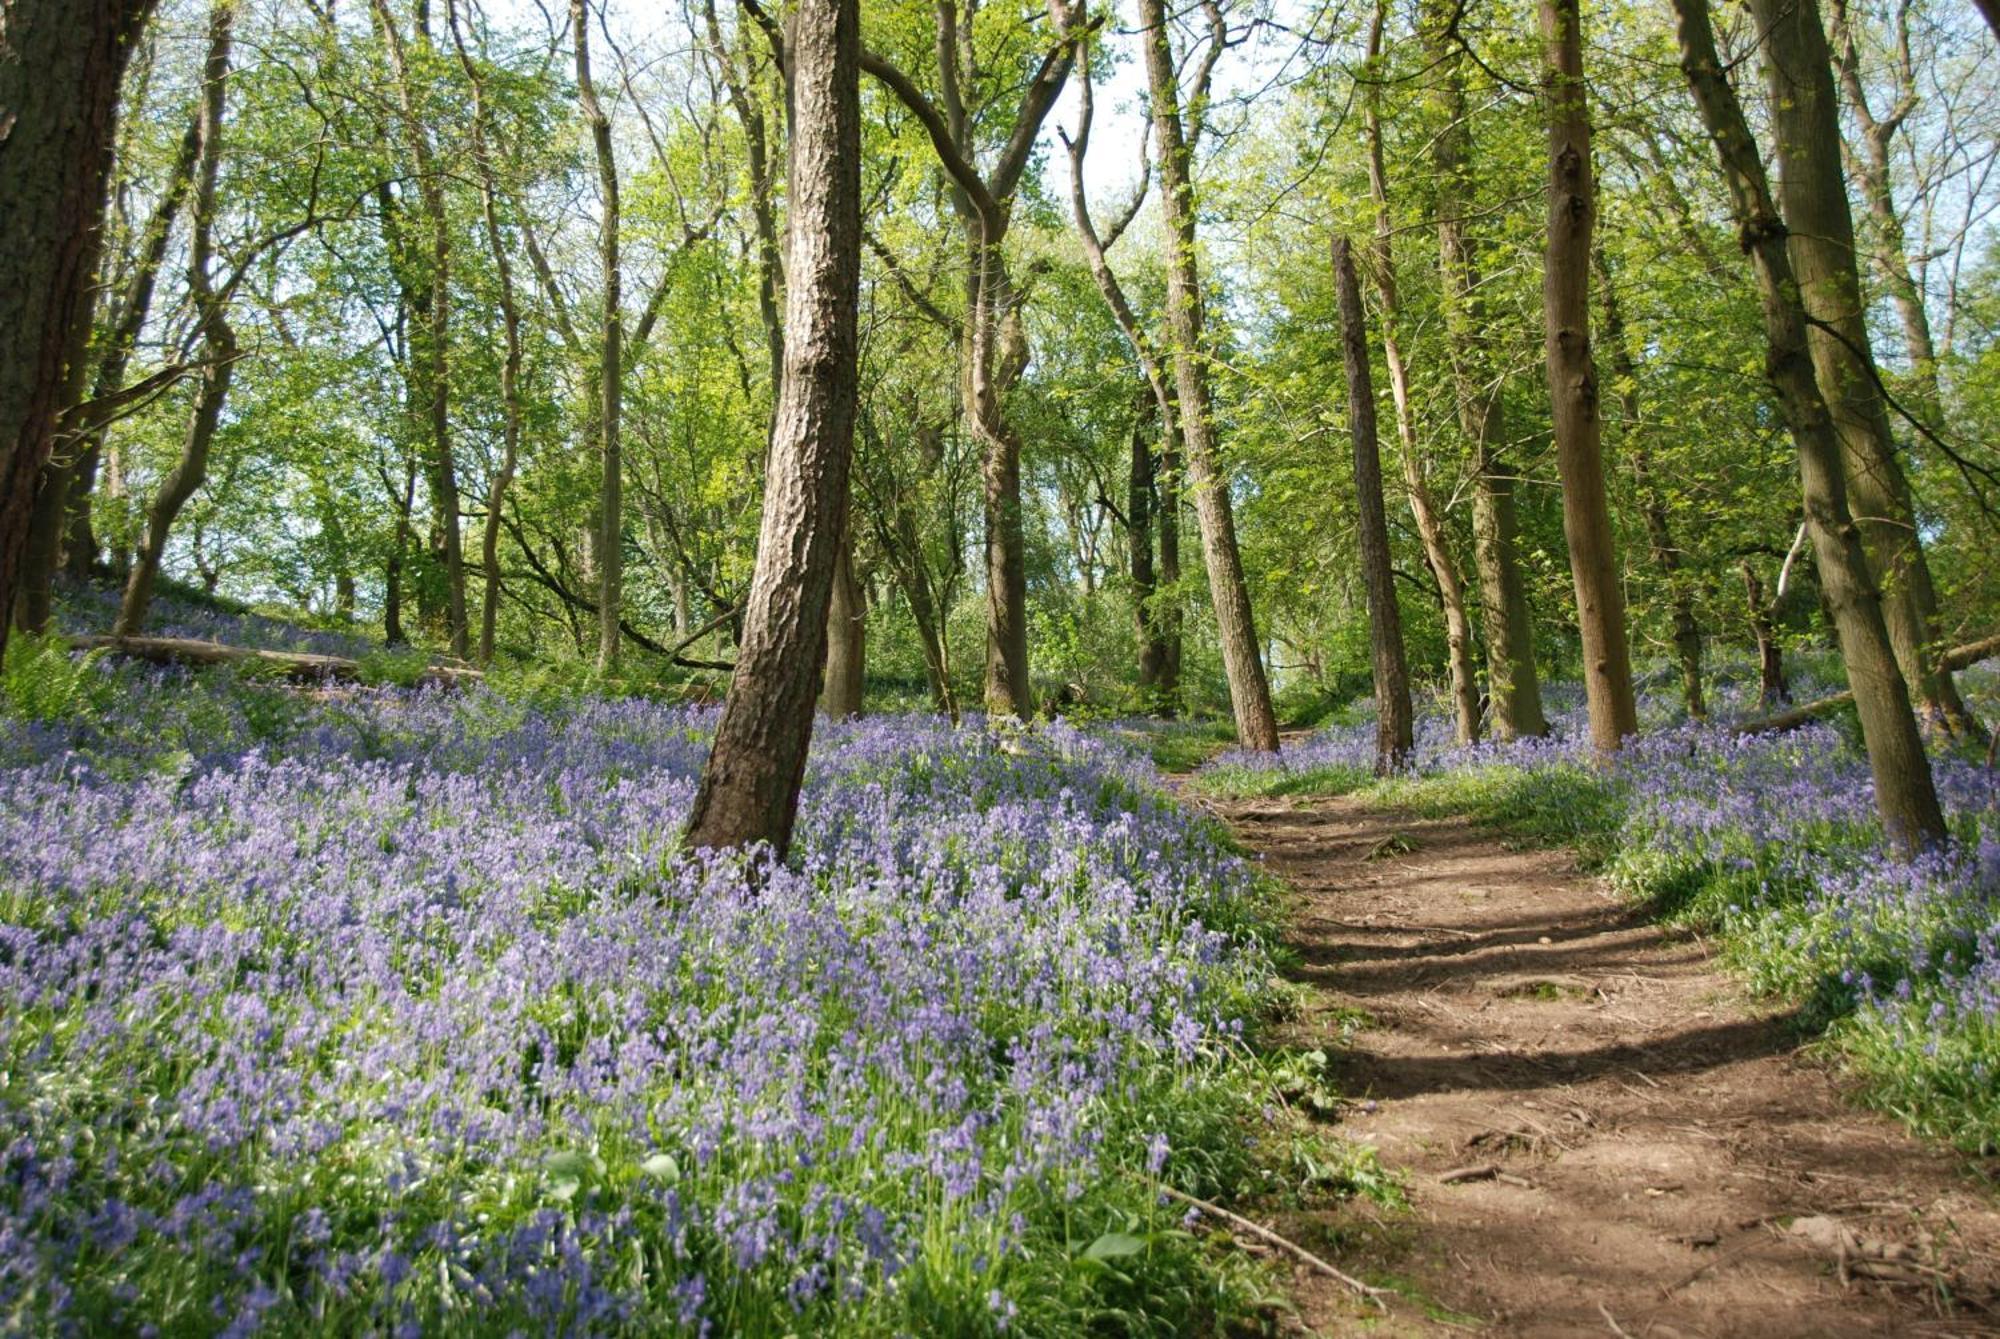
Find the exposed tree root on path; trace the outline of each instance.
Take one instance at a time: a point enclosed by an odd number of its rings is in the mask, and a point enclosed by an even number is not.
[[[1387,1318],[1348,1289],[1301,1266],[1294,1290],[1305,1326],[1317,1333],[1691,1336],[2000,1335],[2000,1210],[1981,1169],[1851,1105],[1826,1063],[1804,1049],[1788,1017],[1746,999],[1697,938],[1656,923],[1552,851],[1517,851],[1466,819],[1426,820],[1338,800],[1209,803],[1296,893],[1290,940],[1310,1002],[1282,1039],[1333,1053],[1347,1106],[1340,1132],[1372,1146],[1408,1183],[1412,1212],[1385,1216],[1360,1203],[1289,1214],[1273,1225],[1287,1237],[1396,1295]],[[1373,1020],[1337,1052],[1335,1043],[1358,1009]],[[1370,857],[1396,838],[1399,854]]]

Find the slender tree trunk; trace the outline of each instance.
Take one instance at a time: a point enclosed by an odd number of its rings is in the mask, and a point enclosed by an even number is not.
[[[1406,765],[1413,749],[1413,715],[1399,608],[1396,597],[1381,473],[1374,393],[1366,339],[1366,324],[1350,242],[1344,237],[1335,237],[1332,247],[1342,334],[1343,358],[1349,405],[1360,554],[1369,618],[1377,724],[1376,774],[1389,775]]]
[[[1545,356],[1563,501],[1564,526],[1577,604],[1585,686],[1593,743],[1600,754],[1615,753],[1638,727],[1620,570],[1604,481],[1598,379],[1589,333],[1589,278],[1596,205],[1578,0],[1541,0],[1538,7],[1544,47],[1544,89],[1549,127],[1548,223],[1544,280]]]
[[[866,649],[866,592],[855,570],[853,521],[851,515],[843,526],[845,533],[838,548],[830,598],[825,679],[820,698],[820,709],[836,720],[861,715],[864,709]]]
[[[860,256],[859,0],[798,0],[788,43],[792,120],[785,374],[781,384],[756,562],[732,684],[689,821],[688,843],[702,849],[768,841],[781,860],[788,849],[823,670],[828,608],[848,502],[848,477],[857,395],[856,373]]]
[[[1007,284],[998,235],[989,236],[989,224],[977,218],[968,225],[974,234],[969,263],[973,272],[965,396],[973,433],[981,448],[985,568],[988,617],[985,700],[989,714],[1025,717],[1033,711],[1027,644],[1025,536],[1021,493],[1020,440],[1001,412],[999,354]]]
[[[95,275],[120,83],[124,69],[152,8],[152,0],[11,0],[0,33],[0,106],[7,128],[0,163],[0,218],[6,221],[8,240],[0,251],[0,422],[0,633],[0,655],[4,655],[38,481],[51,452],[71,366],[84,355],[92,320]]]
[[[1648,536],[1649,556],[1669,590],[1674,647],[1681,672],[1684,701],[1691,720],[1705,720],[1707,713],[1702,676],[1702,638],[1679,546],[1674,542],[1665,499],[1654,472],[1643,423],[1637,387],[1637,372],[1610,269],[1600,251],[1593,255],[1602,296],[1604,330],[1623,420],[1622,443],[1629,457]]]
[[[451,435],[450,399],[451,231],[442,175],[436,163],[423,107],[403,38],[387,0],[372,0],[395,80],[404,137],[410,153],[429,232],[429,252],[422,260],[422,291],[429,299],[417,324],[421,332],[418,383],[429,436],[429,470],[435,525],[445,574],[447,635],[453,654],[464,657],[470,654],[459,496]],[[415,37],[421,54],[428,55],[431,43],[427,28],[419,21]]]
[[[171,528],[183,507],[204,482],[212,444],[233,378],[238,343],[227,316],[228,295],[215,293],[211,283],[212,239],[235,11],[233,0],[216,0],[210,14],[190,223],[189,289],[203,335],[204,359],[201,387],[179,459],[162,483],[149,511],[146,535],[126,583],[113,631],[116,636],[135,636],[143,630]]]
[[[1502,382],[1486,352],[1488,320],[1478,288],[1479,280],[1465,220],[1471,191],[1471,141],[1460,54],[1434,18],[1430,37],[1442,67],[1438,98],[1442,122],[1432,144],[1444,322],[1461,427],[1471,445],[1475,479],[1473,515],[1475,565],[1478,571],[1487,655],[1492,731],[1502,741],[1547,733],[1533,646],[1533,629],[1519,557],[1514,475],[1503,454],[1506,440]]]
[[[1840,148],[1841,132],[1830,54],[1815,0],[1753,0],[1752,11],[1765,35],[1765,65],[1790,258],[1809,326],[1807,336],[1815,373],[1841,446],[1849,498],[1881,595],[1889,635],[1913,702],[1927,725],[1950,737],[1983,737],[1983,728],[1961,700],[1951,676],[1934,665],[1935,591],[1917,527],[1910,488],[1899,461],[1871,350]]]
[[[1746,559],[1741,565],[1751,626],[1759,658],[1760,686],[1760,706],[1767,710],[1790,702],[1791,695],[1772,605],[1767,601],[1763,584],[1752,564]]]
[[[1139,7],[1159,164],[1167,251],[1167,309],[1181,429],[1239,742],[1248,749],[1274,752],[1278,746],[1277,726],[1236,536],[1228,479],[1219,459],[1202,344],[1203,315],[1197,261],[1190,153],[1183,126],[1177,73],[1163,0],[1140,0]]]
[[[402,621],[405,561],[411,533],[411,518],[414,505],[417,466],[413,456],[406,460],[403,490],[396,500],[397,512],[390,551],[385,563],[384,580],[385,587],[383,620],[385,645],[393,647],[407,644],[407,634]]]
[[[599,102],[592,76],[587,38],[589,15],[586,0],[571,0],[570,7],[579,100],[591,128],[600,189],[599,253],[603,291],[598,382],[600,469],[598,564],[598,671],[607,674],[615,668],[622,641],[620,628],[623,561],[621,416],[624,353],[621,288],[619,179],[610,123]]]
[[[1127,490],[1128,564],[1132,589],[1139,689],[1149,698],[1157,693],[1166,657],[1166,645],[1160,630],[1155,604],[1158,586],[1153,552],[1155,463],[1149,429],[1157,419],[1157,403],[1150,386],[1142,394],[1131,435]]]
[[[1837,435],[1815,377],[1807,341],[1806,320],[1786,246],[1786,229],[1770,192],[1756,144],[1715,49],[1707,0],[1673,0],[1682,68],[1718,155],[1742,238],[1757,276],[1769,348],[1767,371],[1798,451],[1806,518],[1823,591],[1833,615],[1870,762],[1878,808],[1889,837],[1909,853],[1943,840],[1947,831],[1906,687],[1896,662],[1858,530],[1849,514]]]
[[[1454,739],[1461,748],[1477,743],[1480,735],[1480,704],[1475,662],[1475,637],[1466,611],[1464,582],[1442,518],[1434,502],[1417,437],[1408,370],[1400,341],[1400,304],[1380,118],[1380,83],[1370,80],[1365,92],[1364,123],[1368,139],[1368,162],[1371,194],[1375,207],[1374,262],[1372,267],[1381,317],[1382,341],[1395,413],[1402,469],[1409,504],[1439,596],[1445,619],[1449,674],[1454,707]],[[1379,59],[1387,3],[1378,3],[1371,26],[1368,52],[1371,63]]]
[[[1182,452],[1178,424],[1178,399],[1169,388],[1154,476],[1155,526],[1159,549],[1157,568],[1159,589],[1163,592],[1156,607],[1155,620],[1163,651],[1156,696],[1160,715],[1172,718],[1181,708],[1184,608],[1181,593],[1180,525],[1182,500]]]

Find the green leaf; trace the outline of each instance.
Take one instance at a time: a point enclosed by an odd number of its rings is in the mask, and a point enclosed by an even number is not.
[[[1136,1255],[1143,1251],[1148,1243],[1142,1238],[1124,1232],[1107,1232],[1091,1243],[1083,1253],[1083,1259],[1102,1261]]]
[[[668,1153],[659,1152],[645,1159],[641,1164],[641,1170],[644,1174],[670,1185],[677,1183],[681,1177],[681,1169],[676,1159]]]

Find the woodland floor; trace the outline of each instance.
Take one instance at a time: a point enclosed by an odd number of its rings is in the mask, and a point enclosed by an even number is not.
[[[1427,820],[1342,799],[1208,802],[1295,892],[1291,941],[1310,1000],[1281,1040],[1328,1050],[1347,1098],[1340,1132],[1371,1144],[1408,1185],[1409,1212],[1385,1212],[1361,1200],[1286,1214],[1274,1226],[1393,1294],[1386,1316],[1318,1274],[1299,1271],[1294,1297],[1306,1327],[1320,1335],[1483,1333],[1604,1336],[2000,1335],[2000,1201],[1985,1170],[1858,1108],[1785,1016],[1746,997],[1697,937],[1657,923],[1554,851],[1513,849],[1498,834],[1464,819]]]

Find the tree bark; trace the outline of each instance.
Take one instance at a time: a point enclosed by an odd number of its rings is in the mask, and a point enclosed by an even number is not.
[[[785,369],[772,441],[757,559],[732,683],[690,818],[687,841],[698,849],[768,842],[780,860],[789,846],[824,663],[828,609],[848,500],[849,469],[857,396],[856,374],[860,255],[859,0],[801,0],[794,13],[787,60],[792,120]]]
[[[1681,674],[1684,701],[1691,720],[1705,720],[1707,712],[1702,674],[1703,641],[1679,546],[1674,541],[1666,501],[1656,478],[1646,437],[1637,386],[1637,371],[1609,265],[1600,250],[1594,256],[1602,299],[1604,327],[1623,423],[1622,444],[1629,457],[1647,532],[1649,555],[1669,592],[1674,647]]]
[[[1161,185],[1167,274],[1167,314],[1178,399],[1179,420],[1239,743],[1252,750],[1277,751],[1277,726],[1236,536],[1227,475],[1220,459],[1204,359],[1202,303],[1196,249],[1191,152],[1182,117],[1179,86],[1164,0],[1140,0],[1138,14],[1142,28]]]
[[[204,358],[201,387],[177,463],[162,482],[149,511],[146,533],[126,583],[113,632],[127,638],[143,630],[171,528],[183,507],[204,482],[212,444],[233,378],[238,343],[227,315],[228,296],[212,288],[213,230],[233,32],[234,0],[217,0],[210,13],[207,53],[204,66],[197,158],[191,204],[189,255],[189,290],[203,336]]]
[[[1471,197],[1471,140],[1460,53],[1440,15],[1426,19],[1434,57],[1441,65],[1437,99],[1442,122],[1432,144],[1442,288],[1441,305],[1461,428],[1471,447],[1475,479],[1473,503],[1474,555],[1479,578],[1493,734],[1503,741],[1542,735],[1547,732],[1534,653],[1532,621],[1520,566],[1513,471],[1503,455],[1506,442],[1503,382],[1486,351],[1488,322],[1465,218]]]
[[[1563,502],[1564,527],[1577,605],[1587,704],[1594,748],[1601,754],[1615,753],[1638,729],[1621,575],[1604,482],[1598,378],[1589,333],[1589,279],[1596,204],[1578,0],[1540,0],[1538,9],[1544,49],[1544,86],[1549,138],[1548,222],[1544,277],[1545,360]]]
[[[1764,586],[1753,565],[1746,559],[1740,564],[1745,586],[1746,600],[1759,660],[1760,688],[1760,705],[1767,708],[1790,701],[1790,686],[1784,664],[1782,647],[1778,639],[1773,606],[1766,598]]]
[[[1448,668],[1454,707],[1454,740],[1462,748],[1479,742],[1481,714],[1475,662],[1475,638],[1466,610],[1464,582],[1443,521],[1433,498],[1417,437],[1408,368],[1401,345],[1400,324],[1401,307],[1395,267],[1393,222],[1390,209],[1380,116],[1380,81],[1371,79],[1365,90],[1364,125],[1368,139],[1368,164],[1371,195],[1375,208],[1373,274],[1381,320],[1382,343],[1395,413],[1403,476],[1411,512],[1438,592],[1446,626]],[[1378,2],[1371,25],[1368,52],[1370,63],[1379,61],[1387,6]]]
[[[1840,148],[1841,134],[1831,58],[1815,0],[1753,0],[1752,11],[1765,37],[1765,67],[1779,175],[1779,197],[1789,234],[1790,259],[1809,326],[1807,334],[1814,369],[1842,450],[1849,500],[1881,595],[1888,632],[1913,702],[1927,726],[1949,737],[1981,737],[1984,731],[1960,697],[1950,675],[1935,668],[1933,644],[1937,599],[1917,526],[1909,484],[1900,464],[1871,350]]]
[[[1889,838],[1908,853],[1944,840],[1946,828],[1910,700],[1891,645],[1859,533],[1849,513],[1837,435],[1815,376],[1807,341],[1806,321],[1786,245],[1786,229],[1770,191],[1757,146],[1715,49],[1707,0],[1673,0],[1682,69],[1717,152],[1740,232],[1757,278],[1768,344],[1767,373],[1797,447],[1806,517],[1823,591],[1833,615],[1870,762],[1878,810]]]
[[[825,679],[820,698],[820,709],[835,720],[860,716],[864,709],[866,648],[866,595],[854,564],[855,537],[851,515],[843,524],[844,535],[837,551],[829,608]]]
[[[1351,246],[1346,237],[1335,237],[1332,243],[1350,421],[1360,557],[1368,611],[1377,719],[1376,774],[1385,776],[1402,769],[1413,750],[1413,715],[1399,607],[1397,603],[1382,482],[1375,402],[1366,339],[1366,325]]]
[[[1157,419],[1157,401],[1151,386],[1144,391],[1131,433],[1127,487],[1127,510],[1128,567],[1131,581],[1137,651],[1137,682],[1142,694],[1151,700],[1158,692],[1168,652],[1155,605],[1158,584],[1154,553],[1154,503],[1156,466],[1149,429]]]
[[[5,218],[9,239],[0,254],[0,434],[0,651],[4,656],[38,481],[51,453],[72,365],[83,357],[92,321],[95,276],[121,77],[153,5],[152,0],[12,0],[0,35],[0,110],[7,129],[0,145],[0,218]]]
[[[395,81],[403,132],[430,234],[428,252],[421,260],[421,293],[428,298],[418,324],[422,335],[418,377],[411,389],[421,401],[429,439],[429,471],[434,517],[445,572],[447,636],[454,655],[468,656],[469,640],[459,496],[451,433],[450,401],[451,233],[442,174],[437,163],[403,36],[387,0],[371,0]],[[421,20],[415,28],[419,51],[429,54],[430,36]],[[404,267],[414,258],[404,255]]]
[[[610,122],[598,99],[591,71],[587,36],[590,14],[585,0],[569,0],[580,106],[590,124],[600,190],[599,255],[602,285],[598,390],[600,394],[598,417],[600,469],[598,560],[598,672],[607,674],[615,668],[622,641],[620,630],[623,562],[621,421],[624,360],[621,289],[619,180]]]

